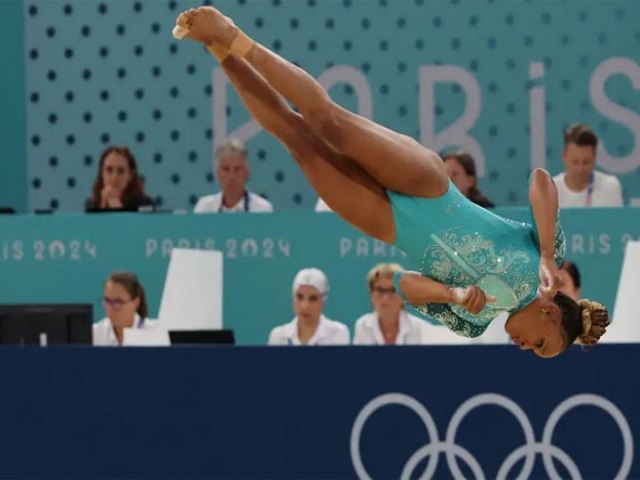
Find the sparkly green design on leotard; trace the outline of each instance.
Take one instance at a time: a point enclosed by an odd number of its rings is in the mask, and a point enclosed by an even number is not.
[[[396,245],[419,264],[422,274],[449,286],[462,287],[477,285],[489,295],[496,297],[496,301],[486,305],[477,316],[456,305],[442,304],[423,305],[417,308],[422,314],[432,317],[462,336],[473,337],[481,335],[492,320],[502,313],[509,313],[527,306],[536,296],[539,283],[538,270],[540,258],[537,233],[532,224],[512,221],[474,204],[464,197],[450,181],[448,193],[438,198],[417,198],[389,192],[396,224]],[[555,252],[557,263],[561,262],[565,252],[564,236],[559,225],[556,232]]]

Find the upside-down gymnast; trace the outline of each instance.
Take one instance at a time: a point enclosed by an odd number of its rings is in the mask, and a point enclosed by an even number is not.
[[[372,237],[399,247],[420,266],[420,272],[396,274],[395,285],[406,301],[423,313],[433,317],[458,334],[470,337],[480,336],[497,315],[509,314],[505,329],[516,344],[545,358],[558,355],[574,343],[594,345],[608,326],[608,311],[603,305],[587,300],[576,302],[558,291],[559,281],[557,266],[564,254],[564,236],[558,224],[558,198],[555,185],[547,171],[537,168],[531,175],[529,190],[532,223],[520,223],[498,216],[468,201],[448,179],[443,162],[437,154],[412,139],[355,114],[334,103],[322,86],[309,74],[247,36],[230,19],[214,8],[206,6],[183,12],[176,20],[177,35],[203,43],[219,62],[249,111],[259,124],[286,147],[316,191],[333,210],[350,224]],[[297,112],[291,109],[287,102],[296,106]]]

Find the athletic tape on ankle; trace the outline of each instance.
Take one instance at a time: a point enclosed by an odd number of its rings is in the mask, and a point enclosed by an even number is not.
[[[225,48],[217,44],[213,43],[206,47],[208,51],[216,58],[219,63],[221,63],[229,56],[231,52]]]
[[[254,41],[248,36],[241,31],[240,31],[232,42],[230,47],[230,51],[234,54],[240,57],[245,57],[254,45]]]
[[[188,28],[180,25],[177,25],[173,28],[172,33],[173,37],[180,40],[184,38],[188,33]]]

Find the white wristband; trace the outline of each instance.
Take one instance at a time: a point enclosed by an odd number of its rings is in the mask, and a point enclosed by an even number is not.
[[[467,288],[459,287],[457,287],[453,289],[453,294],[455,298],[456,302],[461,303],[464,299],[467,293]]]

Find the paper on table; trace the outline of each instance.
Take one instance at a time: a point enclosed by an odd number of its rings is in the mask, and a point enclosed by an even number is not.
[[[173,249],[166,277],[158,318],[159,325],[167,330],[184,330],[221,329],[223,324],[222,318],[223,284],[223,257],[221,252],[210,250]]]
[[[633,343],[640,342],[640,311],[637,304],[638,292],[640,292],[640,241],[629,241],[626,246],[625,255],[619,282],[614,311],[613,321],[601,339],[601,342],[610,343]]]
[[[170,346],[170,341],[168,331],[155,325],[153,328],[137,329],[129,328],[125,328],[123,332],[123,346]]]

